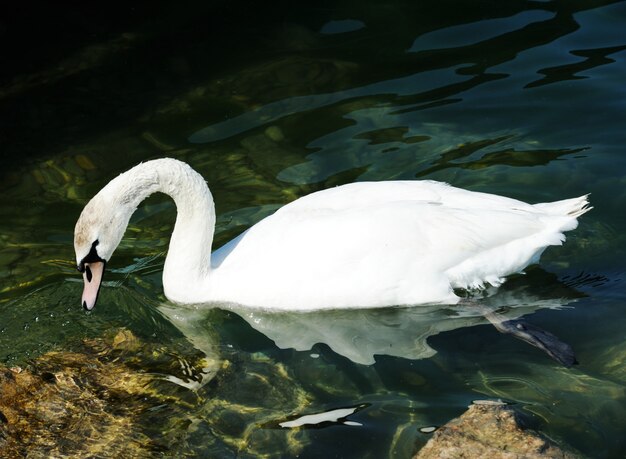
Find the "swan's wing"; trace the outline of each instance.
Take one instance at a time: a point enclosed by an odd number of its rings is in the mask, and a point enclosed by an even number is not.
[[[462,209],[446,206],[436,201],[412,200],[380,203],[343,208],[304,206],[288,206],[263,220],[216,253],[215,258],[221,261],[214,273],[217,287],[229,292],[241,290],[233,301],[249,304],[276,305],[284,298],[296,298],[300,309],[323,307],[324,303],[336,307],[423,303],[428,302],[455,302],[451,286],[482,285],[486,280],[495,283],[500,277],[523,268],[541,245],[540,241],[519,244],[517,250],[503,250],[504,256],[499,257],[498,248],[509,246],[513,241],[523,241],[542,233],[545,224],[541,215],[523,210]]]
[[[577,216],[586,211],[586,197],[554,203],[532,205],[508,198],[458,189],[438,182],[416,181],[405,182],[356,183],[311,194],[285,206],[250,229],[214,254],[212,282],[213,297],[244,304],[289,309],[314,309],[326,307],[373,306],[457,301],[452,288],[482,287],[486,282],[497,286],[506,275],[523,270],[527,265],[536,261],[547,246],[561,244],[564,239],[562,232],[575,228]]]
[[[437,181],[394,181],[390,182],[359,182],[310,194],[286,205],[215,252],[212,258],[212,267],[218,267],[229,256],[231,264],[245,255],[249,262],[253,251],[269,251],[277,256],[286,252],[279,247],[291,246],[298,253],[307,247],[324,254],[323,246],[332,249],[339,256],[351,250],[355,251],[355,259],[382,245],[399,247],[417,257],[432,253],[442,257],[437,265],[449,267],[473,254],[540,230],[539,214],[533,206],[510,198],[464,190]],[[238,246],[245,239],[243,247]]]
[[[449,207],[464,209],[481,209],[504,210],[515,209],[533,211],[533,205],[517,200],[487,193],[475,192],[454,187],[442,182],[426,180],[420,181],[362,182],[354,183],[320,191],[302,197],[278,210],[278,212],[329,210],[341,211],[359,208],[368,208],[400,201],[416,201],[440,204]]]

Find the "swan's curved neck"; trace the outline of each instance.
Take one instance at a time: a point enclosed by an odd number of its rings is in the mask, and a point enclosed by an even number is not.
[[[115,180],[125,177],[119,185],[127,189],[118,191],[117,196],[126,196],[126,204],[132,214],[141,201],[155,192],[163,192],[174,199],[177,209],[177,218],[170,242],[163,273],[163,285],[165,294],[170,300],[193,303],[209,277],[211,249],[216,218],[213,199],[203,177],[186,164],[176,160],[166,158],[147,162],[137,166]]]

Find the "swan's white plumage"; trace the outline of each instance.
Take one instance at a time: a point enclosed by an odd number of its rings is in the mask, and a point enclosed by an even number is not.
[[[506,275],[518,272],[537,260],[547,246],[562,244],[563,232],[576,228],[578,216],[588,210],[586,197],[533,205],[505,197],[463,190],[435,181],[404,181],[355,183],[314,193],[286,205],[213,253],[210,261],[206,248],[212,238],[215,219],[212,199],[204,180],[187,165],[173,159],[162,159],[141,164],[114,180],[131,184],[138,181],[132,175],[156,174],[164,185],[147,191],[133,189],[130,193],[137,196],[122,214],[132,214],[139,200],[154,191],[163,191],[173,196],[179,213],[164,272],[164,291],[170,300],[186,303],[224,302],[281,310],[301,310],[458,302],[452,288],[479,288],[486,283],[498,286]],[[75,240],[87,240],[81,245],[75,243],[78,263],[85,255],[89,238],[76,235]],[[94,199],[103,194],[109,201],[124,200],[124,196],[111,196],[120,186],[102,190]],[[92,221],[94,216],[81,216],[76,229],[82,228],[81,219]],[[124,231],[127,221],[122,220],[120,231]]]

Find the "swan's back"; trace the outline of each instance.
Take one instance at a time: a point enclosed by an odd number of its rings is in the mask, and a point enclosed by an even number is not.
[[[314,193],[290,203],[214,253],[212,290],[217,300],[284,309],[317,309],[327,307],[366,307],[459,301],[452,288],[480,288],[486,283],[499,286],[505,276],[523,270],[527,265],[536,261],[547,246],[561,244],[564,239],[563,232],[576,228],[578,217],[588,210],[586,197],[532,205],[506,197],[469,191],[432,181],[356,182],[355,183]]]

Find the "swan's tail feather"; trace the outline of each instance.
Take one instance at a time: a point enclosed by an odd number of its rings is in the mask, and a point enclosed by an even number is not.
[[[558,216],[568,216],[577,218],[594,208],[590,205],[588,199],[589,193],[580,197],[547,203],[536,204],[533,206],[548,214]]]

